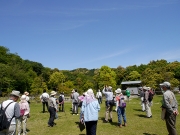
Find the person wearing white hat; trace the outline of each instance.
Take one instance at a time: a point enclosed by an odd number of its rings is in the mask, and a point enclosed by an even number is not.
[[[21,126],[22,124],[23,134],[24,135],[26,135],[27,131],[26,130],[26,124],[27,120],[30,115],[29,113],[30,113],[29,103],[26,101],[26,95],[22,95],[20,99],[22,101],[19,102],[20,108],[20,114],[21,116],[19,120],[18,118],[18,126],[17,127],[18,131],[18,135],[22,134],[21,133]]]
[[[149,98],[149,94],[148,90],[149,88],[145,86],[143,88],[144,92],[145,91],[144,95],[144,99],[146,114],[147,118],[152,118],[151,105],[151,104],[148,99]]]
[[[13,90],[10,94],[10,95],[9,99],[5,101],[1,104],[0,109],[3,108],[4,110],[7,106],[7,108],[5,112],[6,115],[9,121],[11,121],[10,125],[8,129],[3,129],[5,130],[0,131],[0,135],[14,135],[16,132],[16,119],[19,119],[20,115],[20,107],[18,103],[17,102],[20,96],[20,92],[16,90]]]
[[[179,114],[178,109],[178,103],[175,96],[173,92],[171,92],[170,88],[171,84],[169,82],[165,82],[161,84],[160,85],[160,86],[164,92],[163,94],[162,107],[162,112],[164,108],[165,112],[165,118],[164,118],[166,122],[166,126],[169,133],[169,135],[177,135],[176,126],[175,128],[176,122],[176,116]]]
[[[118,126],[121,128],[122,127],[122,123],[121,116],[122,116],[124,122],[124,126],[127,126],[126,114],[125,111],[126,103],[124,101],[124,95],[122,93],[120,88],[119,88],[115,91],[116,95],[116,99],[115,97],[116,101],[117,109],[118,122]]]
[[[29,99],[30,101],[29,94],[27,91],[23,93],[25,94],[23,95],[26,95],[26,100],[30,105],[30,103]]]
[[[100,106],[97,99],[95,97],[92,89],[88,89],[87,94],[86,94],[82,104],[81,111],[80,119],[81,123],[85,123],[86,127],[86,135],[96,135],[97,124],[98,120],[98,113],[100,110]]]
[[[58,111],[56,101],[55,95],[58,93],[54,91],[51,91],[49,101],[49,106],[48,110],[50,114],[50,117],[48,123],[48,127],[52,127],[57,124],[54,123],[55,116],[57,111]]]

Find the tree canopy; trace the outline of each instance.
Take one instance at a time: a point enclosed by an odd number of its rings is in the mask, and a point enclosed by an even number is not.
[[[73,89],[77,89],[81,94],[91,88],[95,90],[102,89],[104,85],[108,85],[112,86],[114,90],[119,87],[121,87],[121,81],[130,81],[141,80],[143,85],[149,86],[155,89],[159,89],[159,84],[164,81],[168,81],[172,84],[172,89],[175,87],[179,87],[180,83],[180,62],[176,61],[170,63],[165,60],[150,61],[147,65],[143,64],[139,65],[134,65],[126,67],[122,67],[119,62],[119,66],[116,68],[112,68],[104,65],[99,69],[92,69],[80,68],[72,70],[60,70],[56,68],[52,69],[47,67],[44,67],[41,63],[33,61],[28,60],[24,60],[17,54],[10,53],[9,49],[3,46],[0,46],[0,91],[5,95],[9,93],[14,89],[19,90],[22,94],[24,91],[28,91],[32,94],[37,94],[41,93],[45,89],[49,91],[54,90],[59,92],[63,92],[66,94],[70,94]]]

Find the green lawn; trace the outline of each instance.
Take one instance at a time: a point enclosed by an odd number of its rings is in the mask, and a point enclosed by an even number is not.
[[[129,103],[127,103],[126,113],[127,121],[127,127],[123,127],[121,128],[116,127],[117,123],[117,116],[116,112],[113,112],[113,123],[103,123],[104,116],[105,112],[105,107],[104,103],[102,104],[101,105],[101,109],[99,113],[99,119],[97,127],[97,135],[151,135],[167,135],[168,133],[166,129],[166,127],[165,122],[160,119],[160,117],[161,109],[160,109],[162,96],[155,96],[153,100],[152,112],[153,116],[152,118],[148,118],[144,117],[146,116],[145,112],[141,112],[140,100],[139,98],[135,98],[131,99]],[[42,107],[41,103],[37,103],[32,101],[30,106],[31,108],[31,116],[30,120],[29,118],[27,123],[28,135],[85,135],[85,130],[81,133],[77,127],[77,124],[79,120],[79,114],[78,116],[74,115],[72,115],[70,110],[71,106],[71,102],[66,102],[65,105],[65,112],[58,112],[59,119],[58,119],[54,121],[58,124],[57,125],[51,128],[46,126],[49,118],[49,113],[42,113]],[[180,116],[177,117],[177,122],[176,127],[178,127],[180,127]],[[178,102],[180,102],[180,95],[176,95]],[[177,131],[180,135],[180,129],[178,128],[177,129]]]

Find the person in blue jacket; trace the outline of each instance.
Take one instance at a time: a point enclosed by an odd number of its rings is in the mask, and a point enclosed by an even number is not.
[[[86,135],[96,135],[97,124],[98,120],[98,113],[100,110],[100,106],[97,99],[94,96],[93,90],[92,89],[88,89],[87,93],[84,99],[82,104],[81,111],[80,121],[83,123],[85,122],[86,128]]]

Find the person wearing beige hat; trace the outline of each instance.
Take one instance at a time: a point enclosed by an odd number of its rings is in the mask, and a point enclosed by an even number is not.
[[[115,97],[116,101],[117,109],[118,123],[118,127],[120,127],[121,129],[122,125],[122,120],[123,117],[124,125],[125,126],[127,126],[126,113],[125,109],[126,105],[126,103],[124,101],[124,95],[122,93],[120,88],[119,88],[115,91],[116,95],[116,99]],[[120,117],[122,116],[122,118]]]
[[[24,95],[26,95],[26,101],[30,104],[29,92],[28,94],[27,90],[25,93],[24,91]]]
[[[18,126],[17,127],[18,131],[18,135],[22,134],[21,133],[21,126],[22,124],[23,134],[24,135],[26,135],[27,134],[26,127],[27,120],[30,115],[30,110],[28,102],[26,100],[26,95],[22,95],[20,99],[22,101],[19,102],[20,108],[20,114],[21,116],[19,120],[18,121]]]
[[[49,101],[49,106],[48,110],[50,114],[49,120],[48,123],[48,127],[52,127],[57,124],[54,123],[55,116],[58,109],[57,108],[56,100],[55,95],[58,93],[54,91],[51,91]]]
[[[10,95],[9,99],[5,101],[1,104],[0,109],[3,108],[1,109],[5,109],[7,106],[6,112],[5,110],[6,117],[7,115],[8,120],[10,123],[10,125],[8,129],[3,129],[5,130],[0,131],[0,135],[15,135],[16,131],[16,119],[19,119],[20,117],[20,107],[18,103],[17,102],[20,96],[20,92],[16,90],[13,90],[10,94]]]

